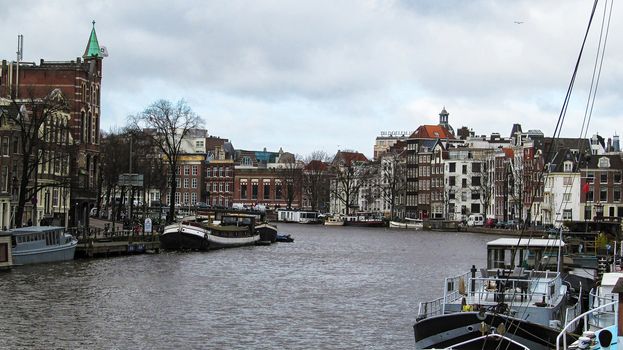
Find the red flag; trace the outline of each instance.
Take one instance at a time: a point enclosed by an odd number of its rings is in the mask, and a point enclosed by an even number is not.
[[[588,183],[585,183],[582,188],[582,192],[584,193],[588,193],[590,189],[590,187]]]

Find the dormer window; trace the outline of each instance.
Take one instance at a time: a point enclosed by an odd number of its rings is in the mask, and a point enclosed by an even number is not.
[[[250,157],[246,156],[245,155],[242,159],[241,164],[244,165],[248,166],[252,165],[252,162]]]
[[[573,163],[570,161],[565,161],[563,164],[563,171],[566,172],[572,172],[573,168]]]

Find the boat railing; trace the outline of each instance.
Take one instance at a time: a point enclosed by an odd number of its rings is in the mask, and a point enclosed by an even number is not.
[[[556,350],[568,348],[566,335],[570,329],[575,329],[581,320],[583,324],[583,331],[594,329],[602,329],[612,325],[618,319],[618,301],[614,301],[592,309],[578,316],[566,324],[565,326],[558,335],[556,341]],[[601,318],[600,316],[605,313],[610,316],[613,316],[611,324],[603,324],[600,326],[595,324],[594,320]],[[613,314],[610,310],[614,310]]]
[[[530,350],[528,347],[510,338],[500,334],[496,333],[491,333],[493,334],[488,334],[484,335],[464,341],[450,346],[445,349],[461,348],[465,345],[476,342],[482,340],[485,342],[489,339],[495,338],[494,339],[496,343],[502,340],[507,341],[525,350]],[[507,348],[505,345],[501,348]]]
[[[445,305],[448,303],[454,302],[460,299],[465,295],[466,287],[465,283],[470,277],[469,273],[445,278],[444,283],[444,296],[430,301],[422,302],[419,304],[418,315],[418,319],[425,318],[431,316],[440,315],[445,313]]]
[[[472,301],[478,304],[482,304],[488,301],[500,302],[517,301],[533,301],[539,306],[545,306],[555,303],[561,283],[560,278],[536,278],[527,276],[523,277],[512,278],[496,275],[489,277],[478,277],[470,278],[468,295]]]

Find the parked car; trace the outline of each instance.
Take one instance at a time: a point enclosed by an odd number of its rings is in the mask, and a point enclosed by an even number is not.
[[[484,227],[489,228],[495,228],[498,222],[499,221],[495,218],[487,218],[485,222]]]
[[[512,219],[514,220],[502,221],[498,222],[495,227],[497,228],[506,229],[517,229],[519,228],[519,224],[518,220]]]

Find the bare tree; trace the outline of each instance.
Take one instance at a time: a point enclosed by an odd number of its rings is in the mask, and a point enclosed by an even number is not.
[[[391,218],[395,218],[397,210],[399,210],[405,206],[402,200],[401,200],[406,192],[406,187],[407,183],[406,178],[406,160],[403,152],[394,150],[387,153],[381,158],[380,173],[381,181],[379,182],[380,194],[382,201],[390,207]]]
[[[163,153],[168,169],[170,193],[169,194],[170,201],[167,222],[174,222],[175,203],[174,201],[177,181],[177,173],[178,159],[180,152],[182,141],[189,131],[198,127],[202,123],[202,119],[194,113],[184,100],[178,101],[175,105],[166,100],[158,100],[146,109],[140,114],[131,117],[131,124],[134,129],[141,130],[146,129],[145,134],[152,139],[154,145]]]
[[[303,165],[298,155],[284,154],[279,161],[282,165],[279,170],[280,177],[285,185],[284,192],[287,204],[287,208],[292,208],[292,204],[296,198],[296,197],[301,195],[302,184],[303,180]]]
[[[19,99],[11,99],[10,104],[10,110],[4,113],[10,126],[14,129],[14,143],[18,149],[13,151],[19,156],[17,173],[13,173],[13,183],[18,186],[17,206],[15,216],[15,227],[21,227],[26,204],[31,203],[33,207],[33,218],[36,219],[37,193],[46,187],[71,188],[71,180],[68,174],[70,155],[74,145],[69,129],[70,116],[68,103],[60,90],[55,89],[42,98],[35,98],[34,89],[29,89],[29,98]]]
[[[312,210],[326,209],[329,199],[329,173],[327,163],[329,158],[326,152],[322,151],[315,151],[305,158],[305,168],[303,172],[303,194],[308,198]]]
[[[367,179],[371,176],[370,169],[360,162],[344,162],[346,163],[334,164],[332,167],[332,171],[334,175],[334,179],[330,191],[332,196],[346,207],[346,213],[348,216],[351,212],[351,209],[357,207],[357,201],[360,190]]]

